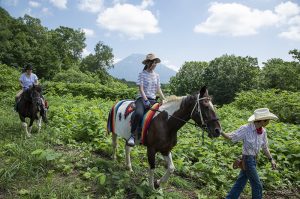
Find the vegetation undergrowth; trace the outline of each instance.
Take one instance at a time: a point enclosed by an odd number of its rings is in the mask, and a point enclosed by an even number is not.
[[[117,198],[222,198],[230,188],[238,174],[238,170],[232,170],[232,161],[240,154],[241,144],[234,145],[220,138],[212,140],[206,136],[202,144],[202,130],[186,124],[178,133],[178,143],[172,152],[176,170],[167,184],[163,185],[162,189],[153,191],[149,189],[147,177],[148,166],[145,148],[139,145],[132,150],[132,161],[134,172],[130,173],[125,167],[125,153],[123,140],[119,139],[118,157],[115,163],[111,158],[112,151],[111,142],[111,136],[106,134],[106,120],[109,109],[116,102],[99,98],[90,99],[80,96],[67,95],[63,97],[53,96],[46,96],[50,106],[49,113],[49,125],[44,125],[41,132],[37,134],[37,128],[33,127],[33,134],[32,138],[26,138],[16,113],[12,111],[13,103],[12,93],[4,92],[1,96],[1,115],[0,168],[0,198]],[[270,149],[278,163],[278,170],[272,171],[271,166],[264,156],[260,156],[258,163],[260,175],[267,193],[272,193],[277,190],[293,190],[299,190],[300,181],[299,162],[300,149],[298,144],[300,136],[296,133],[300,131],[300,126],[278,122],[272,122],[268,129]],[[230,132],[243,124],[251,113],[250,111],[241,111],[231,104],[218,109],[224,132]],[[157,166],[155,177],[160,178],[166,170],[162,156],[157,155]],[[251,194],[248,185],[242,197],[249,198]],[[296,193],[288,196],[292,198],[300,197]]]

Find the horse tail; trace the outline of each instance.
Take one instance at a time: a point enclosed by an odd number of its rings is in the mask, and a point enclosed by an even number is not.
[[[126,101],[129,101],[127,100],[122,100],[120,101],[115,104],[114,104],[109,113],[107,121],[107,134],[111,133],[109,132],[116,133],[115,130],[115,125],[117,112],[120,106]]]
[[[113,130],[114,125],[113,118],[114,120],[113,114],[114,116],[114,107],[116,106],[113,106],[110,111],[108,116],[107,123],[107,136],[110,132],[114,133],[114,128]]]

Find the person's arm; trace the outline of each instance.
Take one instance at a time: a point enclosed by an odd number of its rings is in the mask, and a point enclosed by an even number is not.
[[[230,135],[223,132],[221,132],[221,135],[226,139],[231,140],[231,137],[229,136]]]
[[[235,143],[236,142],[243,140],[246,134],[247,130],[248,127],[244,125],[245,126],[242,126],[238,129],[237,130],[232,132],[233,133],[227,133],[227,134],[223,132],[221,132],[221,135],[226,139],[230,140]]]
[[[166,100],[164,95],[160,87],[158,90],[158,93],[163,102]]]
[[[161,89],[160,78],[158,74],[157,75],[157,79],[158,91],[157,91],[162,101],[163,104],[165,101],[166,100],[164,95]]]
[[[34,84],[36,85],[40,84],[39,83],[37,76],[35,74],[34,80]]]
[[[268,147],[264,148],[263,147],[263,151],[265,155],[271,163],[272,167],[272,169],[276,169],[277,166],[275,160],[273,159]]]
[[[264,154],[268,159],[271,163],[272,167],[272,169],[276,169],[276,163],[274,159],[273,159],[269,149],[268,146],[268,144],[267,135],[265,131],[264,135],[262,149]]]
[[[19,82],[22,89],[23,89],[23,84],[21,80]]]
[[[139,91],[144,100],[144,101],[148,100],[147,96],[145,94],[144,89],[142,84],[140,84],[139,87]]]

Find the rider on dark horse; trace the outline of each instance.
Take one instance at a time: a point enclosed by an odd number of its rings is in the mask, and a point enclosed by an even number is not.
[[[15,98],[15,110],[18,111],[18,103],[20,100],[22,96],[22,94],[32,86],[34,85],[38,85],[39,84],[37,75],[33,73],[32,72],[33,67],[29,64],[27,64],[24,68],[24,70],[25,72],[21,74],[20,79],[19,77],[20,84],[22,88],[17,94]],[[45,113],[47,108],[46,104],[45,106],[45,101],[43,95],[42,97],[42,107],[40,107],[43,113]],[[41,116],[44,117],[44,114]]]
[[[160,87],[160,79],[158,74],[154,72],[154,70],[157,64],[161,62],[162,61],[153,54],[151,53],[146,56],[146,58],[142,63],[145,65],[143,71],[139,73],[137,85],[139,86],[139,91],[137,100],[135,102],[136,110],[135,108],[135,113],[133,115],[131,127],[131,136],[128,140],[127,144],[130,146],[134,146],[135,144],[135,131],[137,130],[139,135],[141,132],[141,122],[146,109],[149,109],[151,105],[152,105],[156,102],[155,97],[156,99],[156,93],[158,93],[163,101],[165,98]]]

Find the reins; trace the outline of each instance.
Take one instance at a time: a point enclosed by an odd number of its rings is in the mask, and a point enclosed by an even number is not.
[[[167,116],[174,118],[183,122],[197,126],[199,126],[195,123],[193,123],[182,119],[172,115],[167,114],[169,115]],[[148,110],[150,110],[161,113],[165,111],[161,111],[157,109],[152,109],[150,106],[150,109]]]
[[[200,102],[201,100],[210,99],[209,97],[204,97],[200,98],[200,94],[198,94],[197,97],[196,103],[193,109],[192,110],[190,117],[192,118],[193,113],[196,107],[197,107],[197,110],[199,113],[201,121],[201,125],[203,126],[199,126],[196,122],[193,123],[177,117],[172,115],[168,114],[168,116],[176,119],[185,123],[190,124],[196,127],[198,127],[202,129],[202,144],[204,144],[204,137],[205,139],[204,133],[204,129],[207,129],[207,125],[204,121],[202,114],[202,112],[200,106]],[[149,110],[155,111],[161,113],[164,111],[160,111],[157,109],[152,109],[150,106]]]

